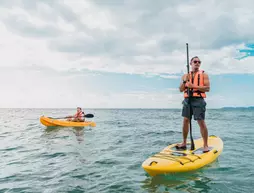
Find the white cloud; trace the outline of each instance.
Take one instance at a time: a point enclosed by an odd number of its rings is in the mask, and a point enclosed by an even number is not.
[[[171,88],[160,91],[155,90],[150,92],[141,90],[142,91],[131,91],[129,90],[116,92],[116,91],[110,89],[98,87],[94,88],[93,80],[97,81],[100,80],[100,75],[96,75],[95,79],[91,80],[91,77],[95,74],[87,72],[88,74],[81,77],[66,73],[61,73],[49,68],[42,68],[35,66],[27,66],[25,69],[21,68],[2,68],[0,75],[1,90],[2,90],[0,105],[1,108],[17,108],[15,107],[24,108],[28,107],[39,108],[72,108],[76,106],[82,106],[86,108],[113,108],[111,107],[120,108],[133,108],[137,107],[142,108],[177,108],[181,102],[180,95],[175,88]]]
[[[182,102],[180,94],[175,94],[167,92],[126,92],[124,93],[116,93],[106,97],[105,103],[104,106],[109,107],[113,106],[117,106],[119,108],[137,108],[135,107],[144,108],[178,108],[181,106],[181,102]]]
[[[181,77],[180,76],[168,75],[161,75],[159,76],[163,78],[174,79],[179,79],[180,81]]]
[[[80,17],[81,23],[88,27],[92,29],[109,30],[114,30],[117,28],[114,23],[112,18],[110,12],[106,10],[99,9],[90,2],[88,1],[76,1],[74,2],[69,0],[65,0],[64,3],[66,6],[71,8],[73,12],[77,14]]]
[[[94,1],[72,1],[66,0],[61,2],[19,1],[4,4],[1,8],[1,36],[2,44],[0,51],[5,54],[0,58],[9,64],[18,66],[31,63],[46,65],[56,69],[83,68],[112,72],[142,73],[166,73],[170,74],[186,72],[186,61],[185,44],[188,40],[190,44],[190,57],[198,54],[204,63],[203,68],[211,74],[232,73],[254,73],[254,68],[252,64],[252,57],[240,62],[234,59],[236,49],[251,38],[253,31],[251,25],[254,19],[251,10],[252,1],[241,2],[235,1],[230,1],[230,6],[226,3],[218,3],[218,1],[209,1],[194,3],[173,2],[169,5],[167,1],[157,5],[144,1],[139,3],[133,2],[110,4]],[[16,50],[15,58],[10,58]],[[3,23],[8,27],[5,29]],[[237,10],[232,8],[237,6]]]
[[[3,68],[0,72],[0,86],[2,91],[1,93],[0,108],[24,108],[28,107],[37,108],[72,108],[78,106],[82,106],[85,108],[182,108],[183,93],[180,93],[178,89],[178,84],[174,87],[157,90],[150,87],[155,86],[150,84],[149,91],[146,91],[147,87],[138,91],[132,91],[128,89],[120,91],[116,91],[110,87],[106,88],[103,88],[103,82],[98,86],[94,87],[94,81],[100,81],[100,74],[91,72],[83,72],[82,75],[75,71],[73,77],[73,73],[57,72],[50,68],[43,68],[36,66],[26,66],[26,68]],[[206,99],[207,103],[207,108],[218,108],[224,106],[245,106],[252,105],[252,97],[249,96],[243,100],[239,100],[238,97],[231,97],[209,92]],[[123,81],[123,86],[128,83]],[[97,79],[92,79],[93,76]]]
[[[11,106],[19,104],[30,106],[40,105],[45,106],[62,106],[66,104],[58,100],[59,96],[66,101],[75,101],[79,100],[76,96],[83,93],[76,86],[72,86],[68,81],[76,76],[80,76],[84,69],[95,71],[137,74],[141,74],[147,77],[157,75],[165,79],[180,79],[182,73],[186,72],[186,50],[185,43],[189,42],[190,56],[198,55],[202,61],[201,67],[209,74],[248,73],[254,74],[254,57],[249,57],[242,60],[233,59],[237,55],[236,48],[243,48],[244,43],[251,43],[254,34],[253,25],[254,17],[252,13],[253,1],[197,1],[160,1],[157,5],[152,1],[114,1],[110,3],[96,0],[86,1],[77,0],[53,1],[27,1],[23,0],[15,1],[1,1],[0,8],[0,70],[6,72],[1,74],[1,87],[6,91],[3,97],[9,102],[2,102],[3,106]],[[104,106],[116,105],[120,106],[124,105],[124,101],[128,100],[130,106],[141,106],[150,105],[158,107],[173,106],[179,105],[177,96],[167,92],[163,93],[126,93],[118,94],[111,92],[106,95],[98,95],[95,87],[84,85],[84,89],[92,91],[85,97],[92,97],[85,105]],[[10,77],[17,77],[20,82],[7,82]],[[36,100],[27,100],[27,96],[36,94]],[[37,74],[34,70],[28,75],[23,74],[32,68],[38,70]],[[7,68],[17,68],[17,71],[3,70]],[[70,88],[71,92],[66,92],[66,87]],[[31,87],[39,87],[40,89],[31,89]],[[67,77],[61,75],[70,73]],[[11,90],[10,86],[18,89]],[[67,104],[71,106],[76,102]],[[38,100],[43,101],[39,105]]]
[[[0,105],[1,108],[17,108],[15,107],[24,108],[28,107],[39,108],[62,108],[60,107],[72,108],[78,106],[82,106],[86,108],[98,108],[102,107],[107,108],[134,108],[136,107],[145,108],[149,107],[154,108],[165,108],[169,107],[172,108],[177,107],[179,102],[177,99],[180,95],[173,93],[169,93],[172,91],[158,92],[144,92],[146,91],[132,92],[128,91],[124,92],[102,92],[92,88],[89,82],[89,76],[82,85],[80,82],[81,78],[77,77],[68,76],[55,73],[50,73],[50,69],[44,69],[44,71],[40,71],[35,69],[28,69],[26,71],[20,70],[16,70],[12,72],[11,78],[7,72],[11,69],[0,72],[1,87],[2,91]]]

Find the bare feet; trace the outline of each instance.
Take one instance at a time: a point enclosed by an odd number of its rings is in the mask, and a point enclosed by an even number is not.
[[[204,153],[209,152],[209,150],[208,146],[204,146],[203,151]]]
[[[183,144],[177,144],[175,147],[178,149],[186,149],[186,143],[181,143]]]

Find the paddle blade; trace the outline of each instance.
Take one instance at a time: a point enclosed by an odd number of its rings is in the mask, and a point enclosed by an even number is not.
[[[85,117],[88,118],[93,118],[95,116],[92,114],[86,114]]]
[[[195,150],[195,145],[193,139],[191,141],[191,150]]]

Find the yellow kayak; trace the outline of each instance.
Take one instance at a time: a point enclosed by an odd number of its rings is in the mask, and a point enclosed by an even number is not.
[[[220,154],[222,153],[223,149],[223,141],[217,136],[212,135],[208,137],[209,152],[203,153],[203,139],[201,138],[194,140],[195,148],[194,150],[190,150],[188,146],[190,143],[187,144],[187,150],[176,150],[175,146],[178,144],[173,144],[168,146],[158,153],[150,157],[143,162],[142,166],[145,171],[151,176],[155,176],[161,174],[173,173],[182,172],[186,172],[198,169],[203,167],[217,159]]]
[[[95,127],[96,125],[96,123],[91,121],[79,122],[75,122],[63,120],[48,118],[50,117],[41,116],[40,118],[40,122],[45,126],[49,127],[50,126],[55,126],[72,127],[79,127],[90,126]]]

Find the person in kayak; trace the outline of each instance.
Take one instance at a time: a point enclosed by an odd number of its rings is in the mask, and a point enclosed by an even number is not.
[[[201,62],[198,56],[196,56],[191,59],[190,64],[192,69],[188,75],[184,74],[181,79],[180,87],[179,88],[180,92],[184,92],[184,99],[182,103],[183,105],[182,111],[183,121],[183,125],[182,129],[183,135],[183,141],[181,144],[177,144],[176,148],[179,149],[186,149],[186,140],[188,135],[189,129],[189,120],[190,114],[189,116],[188,101],[188,97],[187,88],[190,88],[191,102],[191,115],[194,115],[194,121],[195,119],[198,123],[203,140],[203,151],[204,153],[209,151],[208,146],[208,132],[207,127],[205,121],[206,101],[203,99],[207,97],[205,93],[210,91],[210,83],[209,79],[208,74],[203,71],[199,69],[201,64]]]
[[[77,113],[74,115],[65,117],[67,118],[67,121],[82,122],[86,121],[85,120],[85,116],[84,118],[85,114],[82,110],[81,107],[77,107]]]

